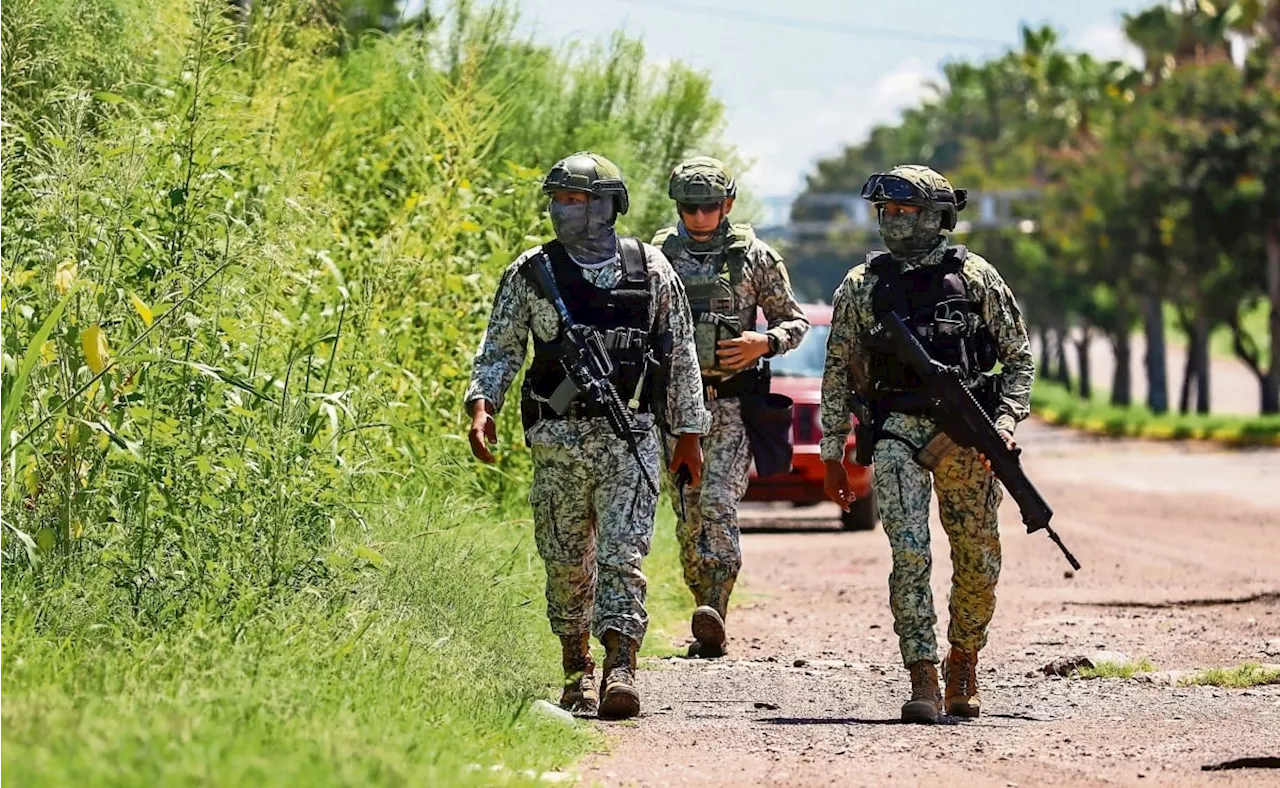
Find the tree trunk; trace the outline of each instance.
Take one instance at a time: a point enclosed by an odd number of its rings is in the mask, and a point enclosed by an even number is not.
[[[1127,406],[1132,403],[1131,366],[1132,357],[1131,336],[1127,322],[1124,322],[1119,330],[1112,334],[1111,338],[1115,357],[1115,362],[1110,401],[1112,405]]]
[[[1189,343],[1186,353],[1186,359],[1184,367],[1184,373],[1180,389],[1179,402],[1179,413],[1184,415],[1190,412],[1192,404],[1191,400],[1193,389],[1197,376],[1197,365],[1195,357],[1194,343]],[[1190,338],[1193,331],[1187,330],[1187,334]]]
[[[1051,364],[1049,329],[1044,325],[1038,326],[1038,333],[1040,344],[1040,349],[1039,376],[1043,378],[1052,378]]]
[[[1280,218],[1273,218],[1268,224],[1265,243],[1266,255],[1266,283],[1270,307],[1269,314],[1269,327],[1270,349],[1269,372],[1262,384],[1261,413],[1280,413]],[[1275,15],[1280,19],[1280,10]]]
[[[1196,361],[1196,322],[1179,307],[1178,314],[1178,324],[1187,336],[1187,362],[1183,367],[1183,385],[1178,395],[1178,412],[1184,415],[1191,412],[1194,405],[1192,398],[1196,393],[1196,374],[1199,370]]]
[[[1089,359],[1089,353],[1091,342],[1091,327],[1085,322],[1081,327],[1080,337],[1074,342],[1077,355],[1078,377],[1078,390],[1081,398],[1087,400],[1091,398],[1091,379]]]
[[[1166,349],[1162,299],[1157,296],[1148,296],[1145,308],[1145,323],[1146,351],[1145,362],[1147,378],[1147,405],[1154,413],[1165,413],[1168,409],[1168,379]]]
[[[1196,370],[1196,413],[1208,414],[1211,409],[1210,384],[1211,365],[1209,355],[1209,336],[1211,327],[1207,318],[1201,313],[1196,316],[1194,331],[1191,339],[1192,345],[1191,354],[1194,359]]]
[[[1069,390],[1071,389],[1071,382],[1066,350],[1068,341],[1065,317],[1060,320],[1055,328],[1056,341],[1054,346],[1055,362],[1057,367],[1056,372],[1056,377],[1059,383]]]

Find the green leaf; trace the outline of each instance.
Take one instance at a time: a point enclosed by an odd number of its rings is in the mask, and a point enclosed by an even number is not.
[[[13,427],[33,368],[39,359],[41,349],[51,333],[70,298],[69,294],[60,301],[46,318],[26,349],[21,366],[5,399],[0,417],[0,456],[7,457],[9,453]]]
[[[42,552],[48,553],[52,550],[56,542],[56,533],[54,529],[50,527],[42,527],[37,533],[35,539],[37,545]]]
[[[366,546],[360,545],[354,548],[353,552],[359,557],[378,567],[383,567],[389,564],[389,561],[380,553]]]
[[[23,545],[29,561],[36,563],[39,559],[39,555],[36,544],[30,535],[15,527],[8,523],[4,523],[4,527],[9,529],[10,531]]]
[[[94,98],[99,101],[110,104],[118,104],[123,102],[124,98],[117,94],[106,91],[98,91],[92,94]]]

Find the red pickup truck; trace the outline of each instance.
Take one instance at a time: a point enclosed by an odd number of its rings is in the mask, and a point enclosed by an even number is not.
[[[825,472],[818,445],[822,435],[819,412],[826,343],[831,319],[831,307],[824,305],[802,305],[811,327],[799,347],[770,361],[772,372],[772,391],[788,396],[795,402],[792,435],[794,453],[791,472],[758,478],[752,466],[745,500],[761,502],[790,502],[797,506],[813,505],[826,500],[824,489]],[[846,443],[844,463],[856,499],[848,512],[841,512],[842,526],[849,530],[872,530],[879,518],[872,488],[872,468],[853,464],[855,438],[852,431]]]

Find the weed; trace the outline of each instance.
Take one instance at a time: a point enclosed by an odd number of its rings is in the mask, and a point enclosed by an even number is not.
[[[1148,659],[1144,657],[1136,660],[1120,663],[1102,661],[1091,667],[1081,667],[1074,674],[1076,678],[1085,679],[1106,678],[1117,678],[1126,679],[1131,678],[1139,673],[1149,673],[1157,670],[1156,666]]]
[[[1264,685],[1280,684],[1280,668],[1260,665],[1256,663],[1244,663],[1230,668],[1213,668],[1199,672],[1183,680],[1183,685],[1201,685],[1234,688],[1245,688]]]

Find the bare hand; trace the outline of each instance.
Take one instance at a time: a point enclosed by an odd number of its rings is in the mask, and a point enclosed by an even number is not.
[[[825,469],[824,492],[828,498],[839,505],[845,512],[849,511],[850,505],[856,498],[849,484],[847,472],[840,461],[830,460],[824,462]]]
[[[1017,444],[1011,435],[1001,430],[1000,434],[1005,440],[1006,444],[1010,451],[1016,450]],[[994,473],[990,460],[983,453],[978,453],[978,457],[986,469],[990,473]]]
[[[735,371],[747,368],[757,360],[768,353],[770,349],[768,338],[765,334],[753,331],[745,331],[741,336],[732,339],[722,340],[717,343],[717,358],[724,367]]]
[[[491,412],[491,406],[486,400],[477,400],[473,404],[472,424],[468,434],[469,442],[473,455],[478,459],[486,463],[492,464],[497,460],[488,446],[496,445],[497,441],[496,423]]]
[[[703,455],[700,443],[700,435],[691,433],[685,433],[680,435],[673,451],[669,469],[671,473],[676,474],[682,465],[687,467],[691,476],[690,487],[697,488],[701,485],[703,469]]]

